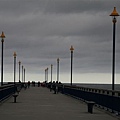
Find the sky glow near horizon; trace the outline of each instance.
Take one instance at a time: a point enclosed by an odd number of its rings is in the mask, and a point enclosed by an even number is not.
[[[113,29],[112,18],[109,16],[113,10],[114,7],[116,7],[119,14],[120,14],[120,0],[35,0],[2,0],[0,3],[0,14],[1,18],[0,23],[1,32],[4,31],[6,37],[4,40],[4,82],[13,81],[13,52],[16,51],[17,55],[17,66],[16,81],[18,81],[18,63],[20,60],[26,71],[26,81],[41,81],[45,80],[45,70],[48,66],[49,70],[49,81],[51,80],[50,69],[51,64],[53,64],[53,80],[56,80],[57,76],[56,74],[57,64],[57,58],[61,59],[60,60],[60,78],[59,78],[61,82],[70,82],[70,48],[72,44],[74,48],[73,57],[73,82],[88,83],[106,83],[111,84],[112,58],[112,35]],[[118,16],[116,26],[116,70],[115,83],[119,84],[120,82],[120,25],[120,18]]]

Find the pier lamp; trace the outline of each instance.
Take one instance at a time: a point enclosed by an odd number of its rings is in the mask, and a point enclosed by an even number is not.
[[[60,59],[58,57],[57,59],[57,82],[59,82],[59,63]]]
[[[45,70],[45,82],[46,80],[46,68]]]
[[[117,13],[116,8],[115,6],[113,12],[109,15],[112,16],[113,28],[113,56],[112,60],[113,58],[112,63],[112,90],[114,90],[114,86],[115,72],[115,32],[116,28],[117,16],[119,16],[118,11]]]
[[[14,57],[14,86],[15,84],[16,72],[16,57],[17,55],[15,51],[13,55]]]
[[[46,69],[47,73],[47,83],[48,81],[48,68]]]
[[[23,82],[23,64],[22,66],[22,84]]]
[[[20,81],[20,69],[21,61],[17,62],[19,63],[19,83]]]
[[[73,59],[73,53],[74,49],[72,45],[70,49],[71,53],[71,87],[72,85],[72,71]]]
[[[25,67],[24,69],[24,85],[25,83]]]
[[[3,31],[0,37],[3,39],[1,39],[2,45],[1,58],[1,86],[3,86],[3,45],[5,36]]]
[[[52,82],[52,71],[53,65],[51,63],[51,84]]]

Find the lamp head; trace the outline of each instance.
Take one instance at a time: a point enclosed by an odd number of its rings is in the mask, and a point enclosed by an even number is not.
[[[17,55],[15,51],[13,55],[15,58]]]
[[[4,32],[3,31],[0,37],[2,38],[5,38]]]
[[[19,64],[21,64],[21,61],[19,61]]]
[[[57,62],[61,61],[59,60],[61,59],[57,58]]]
[[[74,49],[72,45],[70,49],[72,52]]]
[[[112,13],[109,15],[114,17],[116,16],[119,16],[118,12],[116,11],[116,7],[114,7],[114,9]]]

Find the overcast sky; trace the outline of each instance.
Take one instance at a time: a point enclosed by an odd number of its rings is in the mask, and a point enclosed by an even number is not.
[[[73,69],[74,79],[79,79],[74,75],[80,76],[93,74],[97,76],[99,74],[111,74],[112,64],[112,24],[112,18],[109,16],[113,10],[115,6],[120,15],[120,0],[0,0],[0,26],[1,32],[4,31],[6,37],[4,43],[4,79],[12,81],[13,73],[13,52],[16,51],[17,55],[17,64],[19,60],[20,60],[25,68],[26,68],[27,80],[43,80],[44,76],[45,70],[48,66],[50,74],[50,65],[53,64],[53,69],[54,79],[56,79],[57,58],[60,58],[60,73],[62,81],[69,78],[70,74],[70,48],[72,44],[74,48]],[[116,36],[116,73],[120,74],[120,33],[120,19],[119,16],[117,21]],[[64,74],[64,80],[62,78],[62,74]],[[17,73],[18,71],[18,64],[17,66]],[[91,78],[88,75],[87,78]]]

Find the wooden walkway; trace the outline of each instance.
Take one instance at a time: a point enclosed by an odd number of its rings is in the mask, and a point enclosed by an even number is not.
[[[31,87],[28,89],[24,90],[24,89],[20,92],[18,97],[17,98],[17,103],[13,103],[13,99],[12,97],[0,105],[0,119],[3,120],[117,120],[117,118],[106,113],[105,112],[98,109],[94,108],[94,113],[92,114],[88,113],[87,110],[87,105],[78,100],[62,94],[61,93],[57,94],[53,94],[53,92],[50,92],[49,89],[41,87]]]

